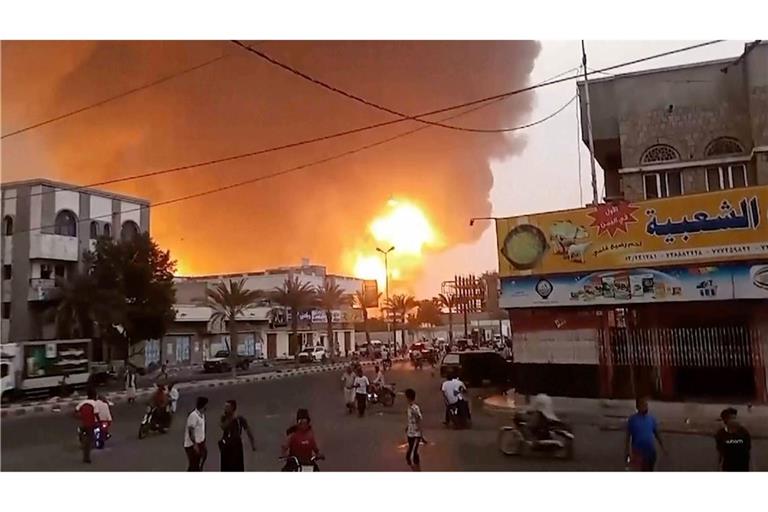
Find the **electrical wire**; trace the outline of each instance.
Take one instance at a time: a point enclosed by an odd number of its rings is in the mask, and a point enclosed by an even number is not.
[[[219,61],[231,55],[223,54],[219,56],[194,66],[160,78],[153,81],[115,95],[104,99],[97,102],[31,125],[2,135],[0,139],[5,139],[70,117],[103,105],[112,101],[123,98],[135,93],[166,82],[173,79],[195,71]]]
[[[84,185],[58,189],[74,191],[162,175],[229,162],[282,150],[333,139],[382,127],[394,125],[409,120],[401,118],[359,127],[325,135],[250,152],[179,166],[122,177]],[[568,77],[553,79],[515,90],[452,106],[439,109],[413,116],[414,119],[430,116],[467,107],[481,105],[498,101],[514,95],[523,93],[543,87],[576,79],[576,77]],[[722,42],[722,40],[716,40],[681,48],[618,64],[587,73],[588,75],[603,71],[615,69],[666,56]],[[52,192],[39,192],[38,195]]]
[[[266,180],[292,173],[358,153],[396,140],[430,128],[427,124],[417,128],[371,143],[324,158],[257,177],[167,200],[122,211],[120,213],[127,213],[164,206],[200,197],[217,193]],[[525,129],[542,123],[552,118],[564,110],[578,97],[574,96],[565,104],[556,111],[546,117],[519,127],[516,129]],[[452,115],[443,120],[448,120],[460,117],[485,107],[481,105]],[[78,220],[79,224],[103,218],[112,218],[112,213]],[[54,229],[55,225],[33,228],[17,231],[18,232],[28,232],[46,229]]]

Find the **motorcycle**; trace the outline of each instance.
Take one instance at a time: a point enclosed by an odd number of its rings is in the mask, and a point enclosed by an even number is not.
[[[535,455],[550,456],[562,459],[572,459],[574,452],[574,443],[575,437],[570,426],[560,421],[548,421],[546,436],[535,436],[530,427],[530,416],[526,413],[517,412],[514,418],[514,425],[501,427],[498,438],[499,450],[506,455],[518,455],[522,456]]]
[[[317,464],[317,460],[324,460],[324,456],[313,456],[310,460],[311,464],[307,465],[301,465],[297,457],[293,456],[284,456],[279,458],[279,460],[285,460],[286,463],[282,470],[285,472],[318,472],[319,468]]]
[[[382,362],[382,368],[386,371],[387,371],[391,370],[392,366],[392,363],[391,359],[384,359]]]
[[[139,427],[138,438],[142,439],[148,435],[152,431],[156,431],[162,434],[166,433],[170,425],[170,413],[167,411],[161,411],[151,406],[148,407]]]
[[[96,424],[93,431],[94,447],[98,449],[103,449],[105,445],[106,440],[112,437],[109,431],[109,423],[105,421],[101,421]]]
[[[396,396],[394,383],[392,384],[382,386],[378,392],[372,389],[368,394],[368,402],[373,405],[374,404],[380,403],[386,407],[390,407],[394,404],[395,396]]]
[[[448,406],[448,413],[449,422],[447,426],[452,426],[456,429],[465,429],[471,427],[471,417],[469,409],[469,404],[464,400],[459,400],[459,401]]]

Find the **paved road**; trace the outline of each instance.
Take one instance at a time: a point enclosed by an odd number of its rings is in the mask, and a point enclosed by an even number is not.
[[[285,428],[291,423],[297,407],[310,408],[320,448],[328,457],[322,464],[322,470],[351,471],[400,471],[408,469],[404,461],[404,398],[399,396],[393,408],[374,407],[369,416],[362,419],[345,415],[337,373],[327,373],[205,390],[210,399],[208,431],[210,456],[205,470],[219,470],[217,444],[218,434],[217,420],[226,399],[233,398],[238,401],[240,410],[254,427],[257,439],[257,453],[246,453],[246,469],[273,471],[279,469],[279,447]],[[474,427],[468,431],[445,430],[441,423],[443,410],[438,388],[440,379],[429,370],[415,371],[401,364],[389,374],[398,388],[413,387],[417,392],[425,417],[426,435],[431,444],[422,447],[422,469],[438,471],[587,470],[622,470],[623,436],[618,432],[605,432],[588,424],[577,424],[575,433],[577,437],[576,456],[572,462],[545,459],[505,457],[496,449],[496,432],[503,419],[484,412],[478,404],[474,405]],[[92,466],[80,463],[75,436],[75,420],[67,417],[51,416],[8,418],[2,420],[2,470],[67,470],[176,471],[186,469],[186,459],[182,448],[183,414],[177,419],[168,434],[152,436],[140,441],[135,436],[143,410],[141,406],[117,405],[113,412],[116,421],[113,438],[106,450],[95,452]],[[671,454],[660,461],[660,470],[710,470],[715,459],[712,440],[706,437],[685,435],[666,435]],[[756,441],[755,454],[762,468],[768,466],[768,441]],[[181,396],[180,411],[192,409],[194,395]],[[482,389],[472,393],[476,401],[482,395]]]

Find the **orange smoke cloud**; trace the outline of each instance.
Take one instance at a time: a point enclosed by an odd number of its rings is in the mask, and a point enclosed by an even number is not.
[[[228,52],[233,56],[189,74],[56,123],[3,141],[3,181],[42,176],[83,184],[256,150],[389,119],[393,117],[333,94],[263,62],[225,42],[140,42],[4,42],[2,46],[2,133],[7,132],[102,99]],[[468,217],[490,215],[489,192],[493,182],[489,162],[519,151],[524,143],[518,134],[477,134],[430,128],[385,145],[300,172],[152,210],[152,234],[181,261],[188,273],[237,272],[295,263],[305,256],[333,271],[380,277],[383,264],[374,244],[396,244],[391,278],[407,287],[434,251],[476,239],[482,231],[468,229]],[[263,42],[258,45],[277,58],[333,84],[411,115],[525,86],[540,46],[527,41],[414,41],[320,42]],[[110,190],[142,196],[157,202],[296,166],[413,129],[413,121],[398,125],[238,161],[112,186]],[[505,127],[525,123],[533,95],[524,93],[451,122],[468,127]],[[424,225],[409,209],[393,210],[387,203],[392,196],[423,213]]]

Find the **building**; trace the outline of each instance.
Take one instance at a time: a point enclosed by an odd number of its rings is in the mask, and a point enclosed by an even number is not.
[[[127,237],[137,233],[149,231],[149,203],[143,199],[41,179],[8,183],[2,185],[2,323],[2,341],[55,339],[55,323],[48,313],[55,305],[53,290],[56,286],[56,278],[66,278],[81,265],[83,253],[94,247],[97,237],[102,235]]]
[[[497,220],[501,282],[501,306],[509,310],[519,387],[526,391],[578,396],[627,397],[639,394],[674,400],[710,398],[768,401],[765,361],[768,345],[768,44],[749,45],[739,58],[618,75],[588,82],[596,158],[605,172],[605,202],[583,208]],[[584,83],[579,83],[580,97],[584,98]]]
[[[352,277],[328,274],[324,266],[312,265],[305,259],[301,265],[269,269],[259,272],[175,278],[176,298],[176,318],[162,341],[151,340],[145,344],[144,359],[135,363],[145,365],[167,359],[171,365],[199,364],[220,350],[228,349],[230,340],[227,326],[211,322],[212,309],[201,305],[208,288],[221,282],[245,280],[245,288],[270,292],[282,286],[286,279],[295,278],[314,287],[320,286],[329,278],[347,293],[350,299],[350,304],[333,312],[333,336],[338,353],[344,355],[354,349],[354,324],[362,320],[361,311],[351,308],[351,295],[361,290],[363,281]],[[267,296],[261,303],[245,311],[238,325],[238,353],[268,359],[282,358],[294,355],[303,348],[321,345],[330,350],[325,312],[316,309],[299,313],[299,331],[294,345],[290,343],[290,312],[271,302]]]

